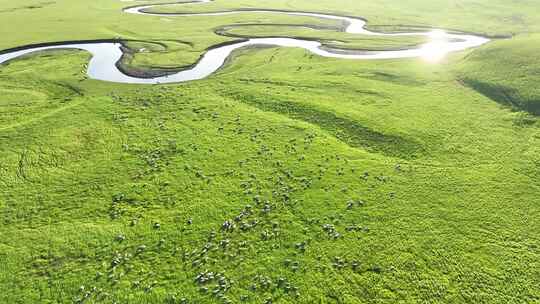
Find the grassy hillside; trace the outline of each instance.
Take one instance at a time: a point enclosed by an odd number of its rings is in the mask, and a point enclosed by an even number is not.
[[[540,43],[540,35],[531,35],[519,36],[514,39],[496,42],[489,46],[472,54],[464,60],[460,67],[459,75],[466,84],[495,101],[515,108],[527,111],[533,114],[540,115],[540,89],[537,84],[540,80],[540,55],[537,50]]]
[[[535,303],[540,301],[540,135],[539,119],[508,110],[463,81],[464,77],[516,89],[520,97],[536,96],[534,85],[524,85],[534,79],[536,34],[453,55],[435,65],[419,59],[372,61],[352,61],[317,57],[298,49],[273,48],[242,50],[218,73],[205,80],[182,84],[151,86],[121,85],[90,80],[84,73],[89,54],[73,51],[56,51],[28,57],[0,67],[0,303]],[[126,1],[58,1],[39,8],[17,8],[13,1],[0,1],[0,24],[21,27],[0,42],[5,47],[45,40],[106,38],[130,31],[129,37],[164,41],[176,51],[165,55],[158,44],[136,64],[189,64],[208,44],[225,39],[208,30],[231,23],[258,20],[255,16],[165,21],[159,18],[120,15],[118,10]],[[534,30],[535,2],[435,1],[449,12],[442,20],[434,2],[412,1],[407,9],[384,2],[345,2],[338,9],[360,15],[376,13],[386,24],[425,23],[486,31],[506,32],[505,24],[515,31]],[[324,11],[336,1],[298,1],[218,2],[211,6],[246,5]],[[263,22],[301,23],[314,21],[276,16]],[[523,13],[523,25],[496,17]],[[474,18],[456,18],[466,4]],[[78,17],[79,28],[66,27]],[[520,69],[510,69],[512,61],[520,63]],[[508,79],[497,76],[516,72]],[[511,56],[499,50],[511,48]],[[92,19],[92,27],[81,23]]]

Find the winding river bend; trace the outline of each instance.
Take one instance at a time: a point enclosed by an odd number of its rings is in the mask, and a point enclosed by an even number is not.
[[[426,32],[396,33],[383,33],[373,32],[365,29],[366,21],[360,18],[314,13],[256,9],[202,13],[156,13],[148,12],[149,9],[165,4],[131,6],[124,9],[125,13],[148,16],[161,16],[185,18],[189,17],[214,16],[249,13],[281,14],[295,16],[305,16],[340,21],[346,24],[344,31],[353,34],[377,36],[428,36],[430,41],[416,48],[401,50],[377,51],[354,51],[345,53],[341,50],[322,46],[320,42],[295,38],[253,38],[215,47],[208,49],[196,64],[192,67],[170,75],[150,78],[139,78],[127,75],[118,69],[117,64],[123,56],[122,45],[117,42],[98,42],[58,44],[38,47],[23,47],[11,52],[0,51],[0,64],[34,52],[58,49],[77,49],[87,51],[93,55],[89,62],[87,72],[90,78],[98,80],[121,83],[142,84],[176,83],[203,79],[211,75],[224,65],[226,60],[234,50],[250,46],[273,46],[302,48],[314,54],[325,57],[355,60],[392,59],[420,57],[430,60],[436,60],[451,52],[460,51],[480,46],[488,42],[488,38],[466,34],[452,34],[439,29]],[[180,4],[204,4],[213,0],[199,0]]]

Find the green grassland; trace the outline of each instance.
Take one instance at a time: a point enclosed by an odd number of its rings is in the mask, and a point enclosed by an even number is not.
[[[534,34],[532,35],[523,35],[511,40],[500,41],[496,42],[490,47],[475,53],[470,56],[459,66],[460,70],[458,73],[464,82],[493,100],[517,109],[523,109],[533,114],[540,115],[540,87],[534,85],[540,81],[540,54],[535,50],[540,43],[540,35]]]
[[[54,51],[26,57],[0,67],[0,303],[539,303],[540,297],[540,125],[538,121],[538,61],[539,4],[533,1],[329,1],[285,0],[271,1],[219,1],[206,5],[161,7],[163,11],[213,11],[244,7],[330,12],[366,17],[374,29],[395,30],[400,27],[434,26],[495,35],[517,34],[514,38],[495,41],[478,49],[454,54],[435,64],[418,59],[355,61],[317,57],[300,49],[270,48],[239,50],[220,72],[204,80],[181,84],[144,86],[114,84],[87,79],[85,68],[90,55],[80,51]],[[237,38],[216,35],[213,31],[229,24],[262,24],[254,27],[233,27],[229,33],[261,35],[276,33],[329,40],[340,36],[345,46],[365,49],[402,47],[422,43],[418,37],[396,40],[357,38],[333,31],[334,22],[310,18],[245,13],[233,16],[188,18],[135,16],[120,13],[121,7],[135,3],[110,0],[84,1],[0,1],[0,49],[48,41],[121,38],[139,40],[127,43],[136,53],[129,63],[138,68],[153,66],[172,68],[192,64],[208,46]],[[267,23],[287,25],[275,29]],[[309,30],[306,25],[328,28]]]

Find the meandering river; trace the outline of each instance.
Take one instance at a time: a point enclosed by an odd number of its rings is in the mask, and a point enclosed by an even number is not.
[[[232,52],[238,49],[250,46],[273,46],[302,48],[319,56],[352,60],[394,59],[419,57],[435,61],[450,53],[480,46],[488,42],[489,38],[467,34],[455,34],[435,29],[429,32],[385,33],[373,32],[365,29],[366,21],[360,18],[316,13],[269,10],[262,9],[213,12],[205,13],[155,13],[147,11],[160,5],[143,5],[124,8],[124,13],[147,16],[162,16],[182,18],[190,18],[252,13],[277,14],[296,16],[304,16],[341,21],[346,24],[344,31],[352,34],[378,36],[428,36],[430,41],[416,48],[400,50],[376,51],[345,51],[324,46],[320,42],[295,38],[251,38],[225,45],[218,46],[208,49],[193,67],[170,75],[150,78],[140,78],[127,75],[118,69],[117,64],[123,55],[121,43],[109,42],[69,43],[44,46],[23,48],[10,52],[0,51],[0,64],[10,61],[27,54],[54,49],[78,49],[87,51],[92,54],[87,73],[91,79],[122,83],[143,84],[175,83],[203,79],[215,73],[225,62]],[[212,0],[201,0],[182,4],[203,4]]]

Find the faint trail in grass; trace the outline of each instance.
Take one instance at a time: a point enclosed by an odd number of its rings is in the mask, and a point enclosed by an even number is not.
[[[78,101],[71,101],[66,105],[62,107],[52,110],[42,115],[20,122],[2,127],[0,127],[0,132],[15,128],[22,127],[27,125],[38,121],[55,115],[66,110],[73,108],[83,103],[85,99],[82,99]]]

